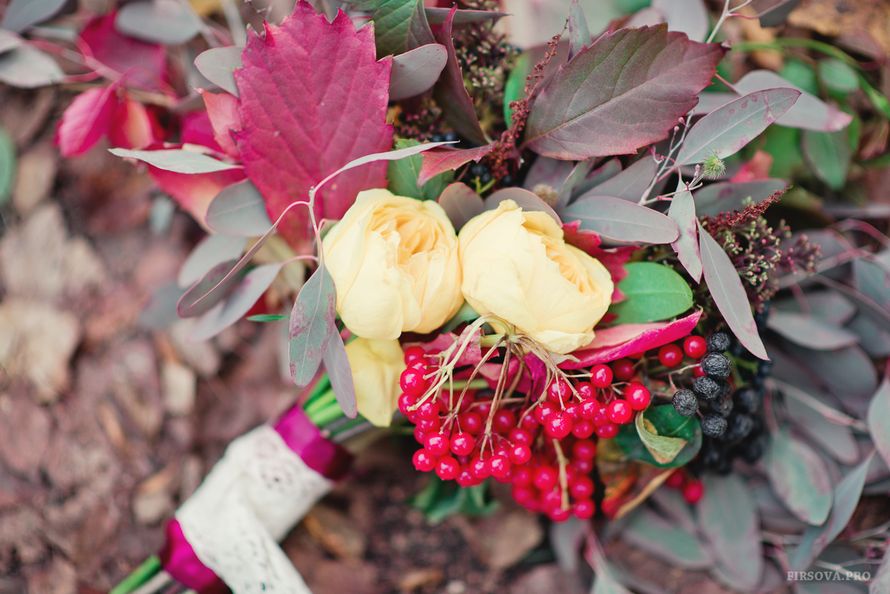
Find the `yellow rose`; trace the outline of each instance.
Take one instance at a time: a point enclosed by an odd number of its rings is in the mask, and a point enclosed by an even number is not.
[[[503,200],[495,210],[487,211],[473,218],[460,231],[459,242],[463,276],[462,291],[467,302],[480,314],[495,316],[546,347],[550,351],[561,354],[568,353],[591,342],[594,336],[593,327],[605,314],[610,304],[613,286],[610,274],[600,262],[579,249],[565,243],[562,229],[554,219],[544,212],[524,211],[512,200]]]
[[[460,288],[460,271],[456,233],[445,212],[437,203],[396,196],[383,188],[359,192],[354,204],[323,240],[324,260],[336,286],[337,310],[343,322],[352,333],[365,338],[394,339],[406,331],[425,333],[435,330],[455,314],[463,303]]]
[[[354,383],[358,412],[376,426],[389,426],[400,394],[399,377],[405,366],[402,348],[396,340],[371,340],[358,337],[352,340],[345,347]]]

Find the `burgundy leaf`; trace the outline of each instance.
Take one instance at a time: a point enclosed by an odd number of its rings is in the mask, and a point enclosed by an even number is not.
[[[454,19],[454,24],[459,25],[486,22],[499,19],[510,14],[505,12],[467,9],[458,9],[455,14]],[[425,10],[428,21],[431,25],[436,25],[444,23],[449,17],[451,9],[447,8],[433,7],[426,7]]]
[[[587,191],[586,194],[592,195],[611,196],[633,201],[638,201],[648,187],[657,172],[658,163],[648,155],[644,156],[623,170]]]
[[[484,211],[484,204],[482,198],[474,191],[466,185],[460,182],[449,184],[436,200],[445,211],[454,226],[455,230],[459,230],[467,221]]]
[[[702,266],[698,235],[698,222],[696,217],[695,206],[691,192],[684,187],[675,193],[668,211],[668,216],[674,220],[679,228],[680,233],[676,241],[671,244],[681,263],[691,277],[696,283],[700,282],[702,274]]]
[[[232,132],[242,129],[239,112],[238,99],[229,93],[215,93],[203,91],[199,91],[204,101],[207,114],[213,129],[214,140],[225,153],[233,157],[238,157],[238,150],[232,136]]]
[[[494,145],[489,144],[469,149],[453,149],[433,150],[426,152],[423,156],[423,162],[418,177],[418,185],[422,186],[434,177],[444,172],[453,170],[471,161],[477,162],[485,156],[493,149]]]
[[[620,358],[636,354],[671,343],[690,334],[695,327],[702,314],[698,311],[672,322],[662,322],[642,324],[627,324],[596,330],[596,335],[593,342],[583,349],[572,353],[579,361],[566,361],[559,366],[566,369],[581,369],[595,364],[611,362]]]
[[[528,123],[526,145],[537,153],[555,158],[579,160],[595,156],[626,154],[664,138],[683,115],[696,105],[698,93],[709,84],[724,51],[719,45],[693,42],[681,33],[668,32],[665,25],[635,29],[623,29],[603,35],[557,71],[534,101]]]
[[[749,302],[740,278],[736,269],[728,255],[706,230],[699,225],[699,236],[704,278],[713,299],[728,325],[743,346],[758,358],[765,360],[769,359],[762,341],[758,333]]]
[[[606,238],[617,241],[632,243],[666,244],[675,241],[679,234],[677,224],[668,216],[639,204],[618,198],[607,196],[593,196],[587,195],[561,210],[560,214],[566,221],[579,220],[582,229],[594,231]]]
[[[118,102],[116,94],[117,88],[116,83],[105,87],[90,89],[78,95],[64,112],[57,128],[55,141],[63,156],[70,157],[82,154],[89,150],[101,138],[106,135],[111,125]]]
[[[116,107],[108,133],[109,143],[113,146],[136,149],[146,148],[161,141],[164,131],[157,118],[154,110],[133,99],[123,98]]]
[[[194,217],[197,222],[204,224],[208,208],[213,199],[225,188],[244,179],[244,172],[240,169],[231,169],[212,173],[192,174],[178,173],[154,167],[149,165],[149,173],[157,186],[176,201],[176,203]]]
[[[436,83],[447,61],[448,55],[445,47],[437,43],[430,43],[395,56],[393,60],[390,87],[390,100],[399,100],[416,96],[430,89]]]
[[[434,89],[434,95],[438,104],[442,109],[446,120],[460,136],[473,143],[482,145],[488,142],[479,122],[472,99],[468,95],[460,65],[457,59],[452,37],[452,28],[457,8],[453,7],[445,21],[435,32],[436,41],[447,48],[448,58],[443,75],[439,80]]]
[[[307,199],[310,188],[352,159],[389,149],[392,144],[392,127],[385,123],[391,61],[376,61],[372,26],[356,31],[350,19],[341,11],[331,24],[303,1],[280,26],[267,25],[264,37],[251,34],[242,56],[243,67],[235,72],[240,98],[240,112],[244,130],[236,134],[236,141],[248,176],[265,198],[268,212],[274,220],[294,201]],[[372,163],[343,174],[318,193],[315,212],[319,218],[339,219],[348,208],[360,190],[386,186],[386,163]],[[305,251],[311,235],[307,212],[302,209],[288,216],[280,231],[291,244]]]

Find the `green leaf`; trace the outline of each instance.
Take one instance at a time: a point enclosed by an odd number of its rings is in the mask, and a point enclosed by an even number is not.
[[[788,60],[785,65],[779,73],[781,77],[805,91],[815,95],[819,95],[819,90],[818,81],[815,70],[807,64],[799,60],[793,58]]]
[[[354,3],[357,8],[370,11],[374,25],[375,37],[378,59],[388,55],[395,55],[434,41],[424,9],[424,2],[420,0],[360,0]]]
[[[499,503],[490,496],[488,482],[468,488],[462,488],[452,481],[444,481],[433,475],[425,487],[412,498],[411,504],[422,512],[430,523],[436,524],[453,515],[460,514],[472,516],[484,516],[489,515],[497,509]]]
[[[342,338],[334,325],[333,331],[327,341],[323,355],[323,362],[338,404],[345,415],[350,418],[356,418],[358,414],[354,382],[351,368]]]
[[[821,79],[829,91],[833,92],[839,95],[844,96],[858,89],[859,87],[859,75],[854,69],[844,62],[835,58],[828,58],[819,62],[818,67],[818,72]]]
[[[272,223],[266,210],[264,199],[257,189],[248,179],[228,186],[221,190],[211,202],[207,210],[206,223],[213,231],[223,234],[245,237],[254,237],[262,235],[271,227]]]
[[[422,164],[423,158],[419,153],[403,159],[389,162],[388,171],[389,189],[395,194],[403,196],[427,200],[435,200],[452,180],[454,175],[452,171],[446,171],[434,177],[422,186],[418,188],[418,177]],[[419,141],[412,139],[397,139],[395,143],[396,149],[401,149],[419,145]]]
[[[302,287],[295,302],[290,318],[289,340],[290,372],[297,386],[305,386],[311,381],[321,363],[331,336],[336,332],[335,315],[335,289],[333,281],[323,264],[310,277]]]
[[[669,522],[647,507],[641,507],[634,511],[621,531],[622,538],[646,551],[680,567],[694,569],[704,569],[712,563],[712,558],[695,534],[674,522]]]
[[[817,177],[823,181],[832,189],[839,190],[845,185],[848,171],[852,157],[848,130],[842,130],[835,132],[818,132],[810,130],[805,130],[802,135],[802,141],[803,155]]]
[[[781,428],[773,434],[764,457],[767,473],[774,490],[778,496],[795,516],[812,525],[821,525],[827,519],[833,500],[830,477],[824,462],[809,446],[791,436],[786,428]]]
[[[610,307],[609,311],[617,316],[616,323],[639,323],[659,321],[672,318],[690,309],[693,304],[692,291],[682,276],[668,266],[649,262],[636,262],[625,265],[626,276],[617,286],[626,299]]]
[[[247,318],[248,321],[264,323],[265,322],[274,322],[289,318],[288,316],[281,314],[258,314],[256,315],[252,315]]]
[[[224,162],[202,153],[190,150],[178,149],[136,150],[113,148],[108,151],[119,157],[136,159],[147,163],[160,169],[185,174],[194,174],[209,173],[232,169],[240,169],[240,165]]]
[[[721,569],[732,577],[732,582],[740,591],[753,591],[760,582],[763,571],[763,561],[759,527],[759,518],[755,503],[747,485],[737,476],[718,477],[713,475],[704,475],[704,497],[696,507],[699,527],[712,545],[712,551]]]
[[[685,417],[679,414],[671,404],[652,407],[638,416],[634,426],[624,425],[615,439],[617,444],[629,458],[662,468],[672,468],[685,465],[698,453],[702,440],[700,424],[696,417]]]
[[[509,74],[505,83],[504,90],[504,98],[503,109],[505,122],[509,125],[512,121],[512,109],[509,105],[514,101],[521,99],[524,93],[525,83],[531,67],[530,57],[527,52],[520,55]]]
[[[790,179],[804,164],[803,157],[800,147],[801,130],[793,128],[773,125],[767,130],[764,136],[765,140],[761,148],[773,157],[773,162],[769,172],[772,177],[783,179]]]
[[[16,172],[16,148],[12,139],[4,129],[0,128],[0,206],[6,203],[11,194]]]
[[[868,409],[867,418],[868,426],[876,447],[886,463],[890,467],[890,422],[887,421],[890,417],[890,373],[884,379],[871,401]]]

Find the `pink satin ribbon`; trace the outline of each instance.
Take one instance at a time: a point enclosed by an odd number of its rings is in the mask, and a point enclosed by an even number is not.
[[[274,430],[281,436],[288,448],[300,456],[307,466],[329,479],[336,480],[342,478],[347,472],[352,460],[351,454],[339,445],[327,439],[305,414],[298,404],[284,413],[274,425]],[[177,520],[173,518],[166,525],[166,543],[159,555],[164,569],[179,583],[201,594],[224,594],[230,591],[216,575],[199,560],[192,547],[187,541]]]

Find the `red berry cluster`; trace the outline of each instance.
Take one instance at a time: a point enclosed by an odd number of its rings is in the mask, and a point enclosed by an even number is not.
[[[467,392],[456,402],[449,402],[448,394],[431,392],[431,377],[436,375],[436,358],[417,345],[405,349],[406,368],[400,378],[401,394],[398,404],[401,413],[415,425],[414,436],[423,447],[414,453],[413,462],[418,471],[435,472],[442,480],[454,480],[463,487],[478,485],[489,477],[512,486],[512,493],[518,503],[532,510],[544,513],[555,521],[564,521],[572,515],[585,520],[595,513],[593,480],[589,476],[593,470],[596,445],[594,438],[609,439],[616,436],[620,425],[632,422],[635,412],[645,410],[650,404],[651,394],[643,384],[633,380],[636,374],[634,364],[626,359],[591,368],[589,380],[561,377],[553,381],[539,398],[511,398],[494,406],[491,396],[484,393]]]
[[[673,343],[662,346],[658,351],[658,361],[666,368],[674,368],[678,366],[683,362],[684,356],[693,360],[700,360],[707,352],[707,344],[705,338],[696,335],[692,335],[687,337],[682,341],[682,345],[677,343]]]
[[[704,486],[701,480],[689,476],[681,470],[677,469],[668,477],[664,484],[670,488],[680,490],[685,501],[690,504],[695,504],[699,502],[704,494]]]

